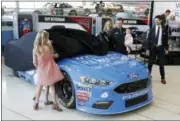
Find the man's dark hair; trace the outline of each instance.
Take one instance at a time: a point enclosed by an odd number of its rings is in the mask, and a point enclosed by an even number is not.
[[[171,13],[171,11],[169,9],[164,12],[166,13]]]
[[[160,15],[158,15],[154,18],[161,20],[162,20],[162,16]]]
[[[123,18],[118,18],[117,21],[122,21],[123,23]]]

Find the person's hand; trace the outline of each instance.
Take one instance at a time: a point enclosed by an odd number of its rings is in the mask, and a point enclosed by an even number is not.
[[[169,53],[169,51],[167,50],[165,50],[165,54],[168,55]]]
[[[58,58],[59,56],[56,52],[54,55],[54,58]]]
[[[54,41],[50,40],[51,43],[54,43],[52,42]]]
[[[50,40],[48,40],[48,44],[51,44],[53,42]]]

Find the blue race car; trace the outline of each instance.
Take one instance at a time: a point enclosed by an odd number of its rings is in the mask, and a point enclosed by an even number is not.
[[[153,99],[152,90],[151,77],[148,73],[147,67],[141,62],[124,55],[117,53],[118,52],[109,51],[108,53],[100,56],[98,55],[88,53],[77,55],[78,56],[67,57],[57,61],[57,63],[66,78],[62,81],[56,83],[56,91],[62,105],[68,108],[75,108],[82,111],[89,113],[98,114],[115,114],[130,111],[144,106],[150,103]],[[28,81],[34,82],[33,77],[35,74],[35,69],[31,69],[24,71],[18,71],[18,76]],[[5,57],[5,62],[7,61],[7,65],[11,63],[9,61],[7,55],[7,60]],[[10,52],[7,51],[6,54]]]
[[[139,108],[144,106],[148,104],[152,101],[153,97],[152,92],[151,78],[146,67],[140,62],[130,58],[124,55],[114,52],[109,52],[107,55],[103,56],[87,55],[83,55],[71,58],[67,58],[62,60],[57,63],[63,73],[64,73],[65,77],[64,81],[61,81],[56,84],[56,91],[59,98],[63,106],[70,108],[75,108],[82,111],[95,114],[113,114],[125,112]],[[28,80],[33,81],[33,76],[35,71],[29,71],[25,72],[19,72],[20,77],[24,77]]]
[[[85,55],[67,59],[61,60],[58,64],[64,73],[66,78],[64,82],[59,82],[57,85],[57,92],[58,96],[61,100],[62,104],[67,107],[75,106],[76,109],[90,113],[99,114],[113,114],[125,112],[139,108],[148,104],[152,101],[153,97],[152,95],[151,78],[148,73],[147,69],[144,65],[137,61],[121,54],[113,52],[109,52],[107,55],[103,56]]]

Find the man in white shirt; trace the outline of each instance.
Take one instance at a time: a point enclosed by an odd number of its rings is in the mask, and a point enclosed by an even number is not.
[[[148,47],[150,54],[148,69],[149,69],[149,73],[151,74],[152,68],[153,65],[156,60],[156,56],[158,59],[158,63],[160,68],[161,82],[164,84],[166,84],[165,75],[164,67],[165,61],[165,54],[168,54],[168,32],[166,27],[162,26],[162,16],[159,15],[155,17],[156,26],[150,30],[148,38]]]

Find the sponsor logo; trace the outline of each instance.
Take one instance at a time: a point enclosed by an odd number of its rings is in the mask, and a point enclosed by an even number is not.
[[[79,106],[84,106],[86,103],[86,101],[78,101],[77,104]]]
[[[126,20],[122,23],[127,24],[137,24],[137,21],[135,20],[128,20],[130,21]]]
[[[122,56],[121,59],[121,61],[127,61],[129,58],[126,56]]]
[[[80,91],[90,92],[91,90],[91,88],[82,86],[77,86],[77,90]]]
[[[76,85],[79,87],[89,88],[93,88],[93,86],[89,84],[85,84],[79,83]]]
[[[88,101],[91,94],[89,93],[91,92],[83,91],[77,91],[77,100],[80,101]]]
[[[89,99],[89,97],[87,96],[79,96],[81,95],[77,96],[79,102],[80,101],[88,101]]]
[[[77,93],[76,91],[77,99],[78,103],[83,102],[83,104],[87,102],[88,100],[89,102],[89,96],[90,98],[91,94],[92,85],[87,84],[83,84],[79,83],[78,85],[77,83]]]
[[[141,96],[142,95],[146,94],[150,91],[149,90],[148,88],[147,90],[139,92],[140,93],[136,93],[123,96],[122,99],[125,100],[131,99],[137,97]]]
[[[65,18],[52,17],[45,17],[45,21],[53,21],[64,22],[65,20]]]
[[[53,16],[39,16],[39,22],[65,22],[66,20],[66,18],[65,17]]]
[[[129,63],[129,65],[131,68],[136,66],[137,64],[137,63],[133,61]]]
[[[133,73],[131,74],[129,74],[128,77],[131,78],[138,78],[139,76],[139,74]]]
[[[107,98],[109,96],[108,92],[104,92],[101,96],[101,98]]]

